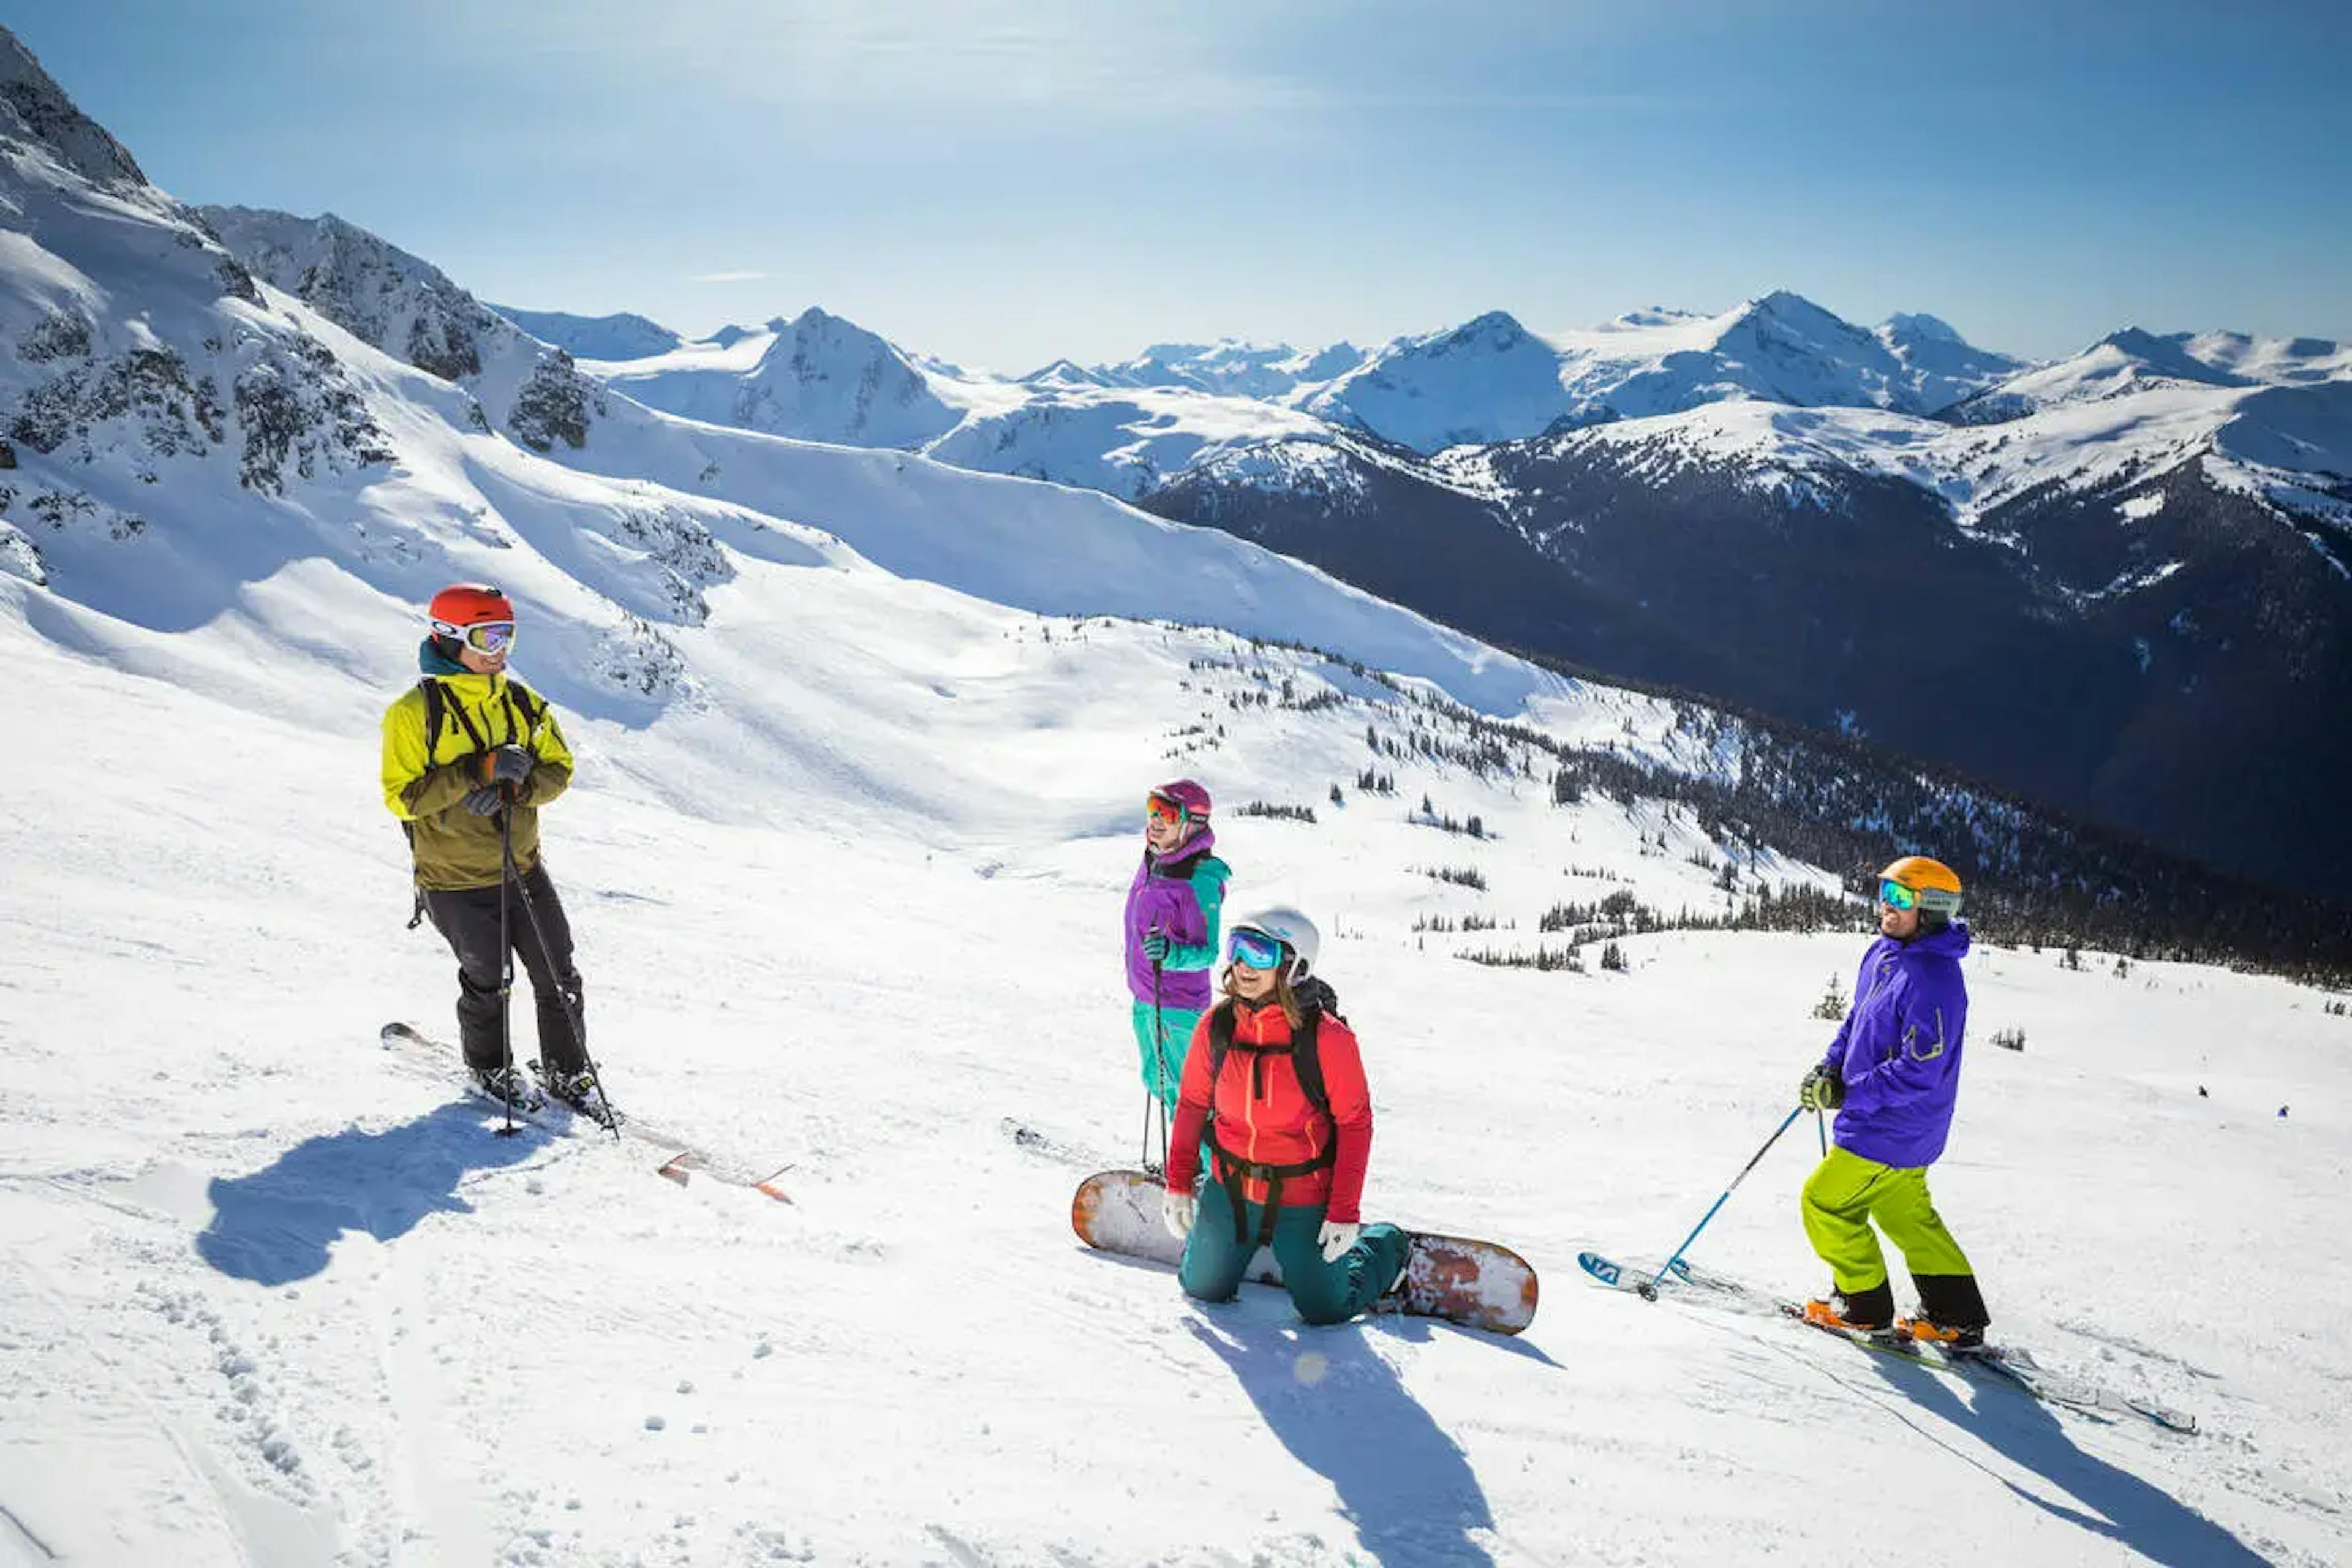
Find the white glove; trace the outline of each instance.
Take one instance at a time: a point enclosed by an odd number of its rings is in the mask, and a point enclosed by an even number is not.
[[[1162,1196],[1163,1221],[1171,1235],[1181,1240],[1186,1238],[1194,1220],[1197,1199],[1191,1194],[1164,1189]]]
[[[1359,1222],[1332,1222],[1327,1220],[1320,1228],[1318,1239],[1325,1262],[1335,1262],[1356,1245],[1361,1227]]]

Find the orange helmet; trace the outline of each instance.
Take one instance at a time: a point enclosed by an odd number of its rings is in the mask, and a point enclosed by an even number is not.
[[[1958,874],[1944,863],[1927,857],[1910,856],[1896,859],[1879,873],[1881,883],[1894,883],[1910,890],[1923,914],[1948,920],[1958,914],[1962,905],[1962,885]]]
[[[433,597],[428,607],[428,618],[436,636],[463,639],[467,628],[477,624],[497,622],[512,623],[516,617],[511,601],[496,586],[475,584],[456,584],[444,588]]]

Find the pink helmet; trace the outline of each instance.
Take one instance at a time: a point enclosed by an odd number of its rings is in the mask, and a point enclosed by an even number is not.
[[[1188,821],[1205,822],[1212,814],[1212,799],[1207,788],[1190,779],[1181,779],[1155,787],[1150,793],[1151,796],[1171,802],[1181,807]]]

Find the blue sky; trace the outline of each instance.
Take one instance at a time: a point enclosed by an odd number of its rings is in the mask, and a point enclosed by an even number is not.
[[[639,311],[691,333],[821,305],[923,352],[1016,372],[1057,356],[1104,360],[1165,340],[1379,341],[1505,308],[1536,329],[1580,325],[1652,303],[1713,310],[1784,286],[1864,323],[1901,309],[1941,314],[1982,344],[2055,357],[2121,325],[2352,337],[2352,4],[2137,0],[1550,3],[1024,0],[587,0],[535,5],[520,0],[77,0],[0,11],[75,100],[127,143],[153,180],[184,199],[338,213],[428,258],[484,298],[529,308]]]

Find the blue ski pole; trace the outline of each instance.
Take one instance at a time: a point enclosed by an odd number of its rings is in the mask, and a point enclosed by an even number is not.
[[[1769,1149],[1803,1111],[1803,1106],[1795,1107],[1709,1209],[1699,1223],[1651,1279],[1636,1287],[1637,1292],[1645,1300],[1655,1300],[1657,1294],[1657,1285],[1681,1259],[1684,1253],[1722,1207],[1748,1173],[1752,1171]]]

